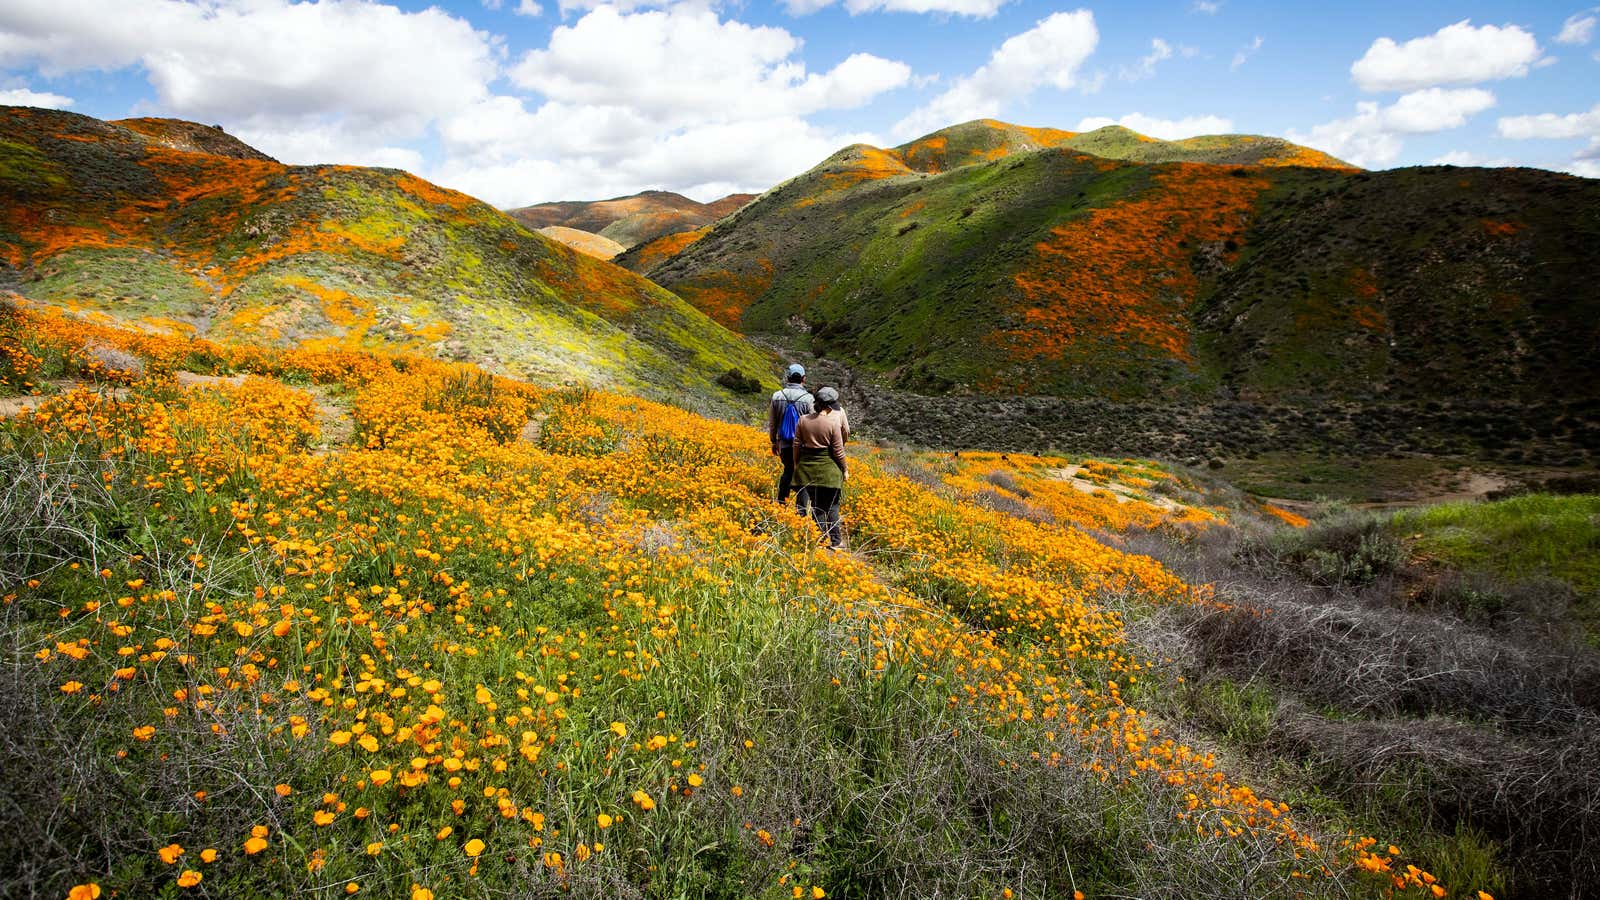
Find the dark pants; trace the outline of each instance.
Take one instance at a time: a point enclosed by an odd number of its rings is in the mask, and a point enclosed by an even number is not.
[[[779,456],[782,467],[776,499],[779,504],[785,503],[793,487],[795,466],[792,454],[792,444],[783,441],[779,446]],[[805,488],[796,489],[796,501],[797,509],[803,509],[805,505]]]
[[[811,515],[826,539],[830,547],[837,548],[842,545],[842,533],[840,521],[840,503],[842,495],[842,488],[831,488],[812,485],[802,489],[802,499],[798,502],[809,505]]]

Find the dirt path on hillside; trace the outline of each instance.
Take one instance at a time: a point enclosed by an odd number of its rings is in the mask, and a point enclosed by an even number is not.
[[[1067,483],[1078,491],[1089,494],[1105,491],[1119,504],[1136,501],[1146,503],[1170,512],[1177,512],[1183,507],[1169,498],[1151,495],[1128,485],[1116,481],[1098,482],[1080,477],[1085,467],[1078,465],[1070,465],[1050,470],[1051,477]]]
[[[127,389],[123,387],[110,387],[103,385],[94,385],[75,379],[48,381],[44,386],[52,392],[44,395],[28,395],[13,397],[0,398],[0,419],[8,418],[35,409],[45,403],[77,389],[87,387],[96,388],[103,394],[120,400],[127,396]]]
[[[33,409],[45,402],[49,397],[28,395],[28,396],[0,398],[0,418],[8,418]]]

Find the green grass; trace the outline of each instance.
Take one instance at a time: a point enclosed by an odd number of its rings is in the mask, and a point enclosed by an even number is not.
[[[1455,569],[1482,571],[1512,579],[1550,577],[1569,582],[1580,595],[1600,596],[1600,495],[1557,496],[1546,494],[1532,494],[1486,503],[1452,503],[1396,513],[1392,525],[1408,538],[1412,549],[1428,558]]]
[[[1259,496],[1309,501],[1324,499],[1358,502],[1380,502],[1394,499],[1423,481],[1453,469],[1450,462],[1424,457],[1362,457],[1346,455],[1330,456],[1293,453],[1264,453],[1253,459],[1230,459],[1224,472],[1227,478],[1242,489]]]

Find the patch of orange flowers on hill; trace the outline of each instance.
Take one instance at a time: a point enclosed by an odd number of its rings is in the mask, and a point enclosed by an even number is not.
[[[663,262],[675,256],[710,233],[711,225],[690,231],[677,232],[659,237],[642,245],[635,250],[635,271],[648,272]]]
[[[1019,297],[1012,311],[1018,323],[989,337],[1020,363],[1061,360],[1076,353],[1132,342],[1158,355],[1182,362],[1192,361],[1187,313],[1201,286],[1190,262],[1204,246],[1231,257],[1224,244],[1242,238],[1256,201],[1269,182],[1252,171],[1194,164],[1161,166],[1151,187],[1132,199],[1092,211],[1053,229],[1048,238],[1035,246],[1035,255],[1013,278]]]
[[[715,321],[732,330],[738,330],[744,311],[768,290],[774,279],[775,271],[771,260],[759,258],[752,264],[757,267],[756,272],[740,272],[729,270],[715,270],[700,274],[689,280],[675,284],[673,289],[680,296]]]

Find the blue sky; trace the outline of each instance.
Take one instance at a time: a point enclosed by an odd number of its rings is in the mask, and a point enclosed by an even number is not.
[[[103,118],[163,114],[218,124],[286,162],[395,165],[505,206],[555,199],[595,198],[665,187],[705,200],[737,190],[760,190],[803,170],[849,142],[892,145],[945,125],[981,116],[1076,130],[1116,121],[1160,138],[1232,131],[1285,136],[1371,168],[1434,163],[1540,166],[1600,178],[1600,10],[1573,3],[1352,2],[1310,5],[1248,0],[1052,3],[1029,0],[793,0],[781,3],[555,0],[319,0],[7,0],[0,8],[0,102],[56,106]]]

